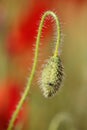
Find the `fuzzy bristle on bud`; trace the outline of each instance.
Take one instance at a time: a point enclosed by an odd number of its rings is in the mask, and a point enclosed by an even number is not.
[[[58,89],[59,89],[63,79],[63,73],[64,75],[63,71],[63,67],[60,59],[59,56],[54,57],[54,56],[50,58],[42,71],[42,73],[40,83],[40,87],[43,93],[43,94],[46,98],[51,97],[55,95]]]

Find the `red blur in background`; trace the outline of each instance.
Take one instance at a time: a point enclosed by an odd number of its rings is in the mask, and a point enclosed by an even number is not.
[[[37,24],[40,19],[41,15],[43,11],[41,10],[46,10],[46,4],[36,4],[38,5],[34,5],[34,7],[32,8],[34,8],[32,12],[29,12],[29,11],[22,15],[20,14],[19,18],[17,19],[19,19],[15,25],[14,27],[14,23],[11,30],[7,37],[7,42],[6,44],[8,52],[11,55],[18,54],[24,52],[25,49],[26,51],[27,47],[30,48],[31,48],[33,43],[34,43],[36,34],[37,34]]]
[[[0,130],[6,130],[8,126],[8,124],[12,116],[12,114],[16,108],[17,105],[21,97],[20,94],[21,93],[20,89],[20,85],[14,82],[9,80],[10,81],[5,81],[1,84],[0,85]],[[20,111],[18,116],[15,122],[15,125],[19,123],[22,123],[23,121],[24,125],[27,120],[27,107],[26,103],[25,103]]]

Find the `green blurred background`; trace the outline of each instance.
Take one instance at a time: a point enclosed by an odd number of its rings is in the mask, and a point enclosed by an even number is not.
[[[18,85],[19,89],[23,90],[26,85],[27,79],[30,73],[32,66],[34,54],[33,47],[35,43],[39,22],[43,13],[48,10],[54,11],[59,16],[61,27],[61,31],[63,36],[60,38],[64,40],[60,43],[61,59],[63,63],[65,75],[63,85],[59,92],[56,96],[51,99],[45,99],[42,94],[38,86],[37,80],[40,76],[41,66],[47,58],[53,54],[53,47],[54,49],[53,40],[53,31],[52,26],[46,24],[51,24],[49,20],[45,25],[47,28],[43,30],[43,37],[41,40],[39,61],[38,64],[36,74],[32,84],[31,88],[27,102],[27,108],[28,106],[27,113],[28,118],[23,129],[26,130],[48,130],[48,129],[53,118],[58,114],[63,113],[67,113],[71,115],[71,119],[73,120],[74,124],[73,124],[76,130],[87,130],[87,0],[67,0],[63,1],[57,0],[52,1],[46,0],[42,1],[38,0],[30,0],[32,1],[26,0],[1,0],[0,3],[0,89],[0,113],[3,113],[0,119],[4,118],[0,125],[7,121],[8,123],[8,119],[4,122],[5,117],[4,110],[7,114],[8,109],[4,109],[6,102],[9,107],[8,101],[11,100],[8,95],[7,99],[5,92],[7,92],[10,83]],[[64,127],[58,130],[66,130],[71,128],[65,129],[65,125]],[[1,130],[5,130],[3,126],[1,126]],[[5,91],[2,89],[6,86]],[[8,94],[12,94],[10,91]],[[4,96],[1,96],[2,92]],[[12,101],[11,104],[15,104]],[[11,99],[14,100],[16,99]]]

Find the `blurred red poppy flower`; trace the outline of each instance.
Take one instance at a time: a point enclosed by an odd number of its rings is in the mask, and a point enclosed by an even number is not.
[[[20,14],[18,19],[15,24],[14,22],[11,29],[11,30],[8,34],[6,44],[7,50],[9,54],[10,52],[10,55],[12,55],[20,53],[27,49],[28,48],[26,47],[31,48],[34,41],[35,41],[35,37],[37,32],[36,33],[37,29],[37,26],[38,28],[37,24],[40,19],[41,15],[42,14],[45,9],[46,11],[46,2],[44,5],[43,3],[41,4],[37,3],[39,4],[35,4],[32,10],[29,10],[28,8],[27,12],[24,13],[24,9],[22,14],[22,11],[21,14]]]
[[[11,118],[12,114],[14,111],[17,105],[20,98],[20,92],[19,85],[11,82],[8,83],[6,82],[1,84],[0,85],[0,130],[6,130],[8,126],[8,124]],[[23,109],[21,109],[17,119],[16,118],[15,124],[23,122],[24,123],[26,123],[27,117],[28,112],[27,114],[27,107],[25,103],[23,106]]]

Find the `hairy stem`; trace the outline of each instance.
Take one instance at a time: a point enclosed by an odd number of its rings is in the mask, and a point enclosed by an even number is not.
[[[41,21],[39,27],[36,41],[36,45],[35,52],[34,61],[31,73],[29,78],[28,81],[27,85],[21,99],[20,100],[15,111],[14,112],[11,119],[7,130],[11,130],[13,127],[15,121],[22,106],[25,100],[28,95],[30,88],[30,87],[32,83],[33,78],[35,73],[36,68],[38,59],[39,49],[40,39],[43,25],[44,25],[45,18],[50,15],[52,16],[56,23],[57,29],[57,38],[56,45],[54,53],[54,56],[57,56],[58,54],[58,50],[60,39],[60,28],[59,21],[57,17],[54,12],[50,11],[48,11],[44,13],[41,19]]]

